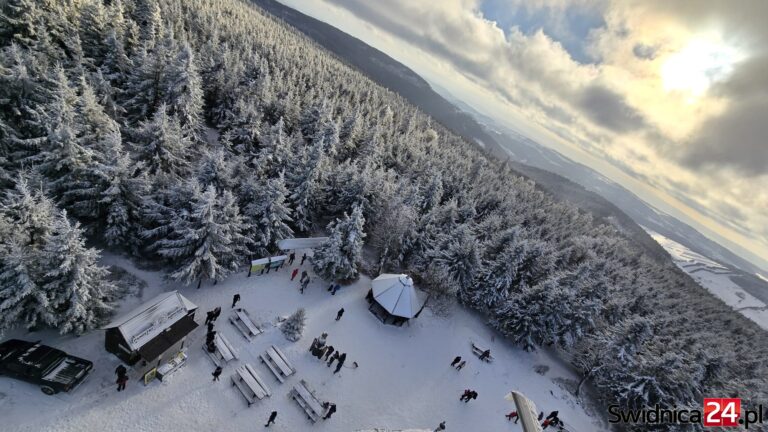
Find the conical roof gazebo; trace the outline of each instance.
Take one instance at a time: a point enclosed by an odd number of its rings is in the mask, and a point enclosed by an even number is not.
[[[420,309],[421,305],[410,277],[404,274],[382,274],[372,281],[372,288],[369,294],[369,300],[371,304],[369,309],[384,323],[398,324],[400,325],[416,315]]]

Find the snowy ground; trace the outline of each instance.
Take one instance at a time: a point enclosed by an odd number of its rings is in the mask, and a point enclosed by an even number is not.
[[[448,318],[435,317],[427,308],[411,325],[400,328],[383,325],[368,312],[364,297],[371,281],[364,277],[352,286],[343,287],[334,297],[324,290],[328,285],[315,276],[305,294],[299,294],[297,282],[289,282],[289,268],[262,276],[235,275],[215,286],[204,284],[201,290],[165,282],[159,273],[142,271],[120,257],[106,255],[105,262],[120,265],[149,283],[141,298],[126,299],[119,312],[125,312],[163,291],[177,289],[200,307],[197,318],[203,322],[206,311],[221,305],[223,312],[216,326],[239,350],[240,359],[225,366],[221,382],[210,382],[214,365],[201,348],[205,330],[202,325],[188,338],[189,363],[164,384],[156,381],[145,387],[134,378],[125,392],[116,392],[113,371],[120,361],[104,350],[104,332],[96,331],[78,338],[62,337],[52,332],[6,335],[45,342],[95,362],[95,372],[75,393],[46,396],[34,385],[0,377],[0,415],[3,431],[189,431],[248,431],[262,428],[271,410],[278,410],[277,424],[270,429],[281,431],[349,431],[374,428],[432,428],[445,419],[448,431],[514,431],[522,428],[506,421],[503,415],[514,408],[503,396],[514,388],[526,394],[545,412],[558,410],[571,431],[588,432],[606,429],[604,424],[593,418],[556,381],[577,379],[547,352],[526,353],[495,337],[478,316],[457,307]],[[239,306],[246,308],[254,319],[269,322],[305,306],[308,318],[304,337],[296,343],[288,342],[277,328],[267,325],[267,330],[249,343],[226,319],[234,292],[243,296]],[[312,425],[296,403],[287,397],[288,390],[300,379],[305,379],[316,391],[318,398],[336,403],[338,410],[332,419]],[[273,390],[272,396],[248,408],[242,395],[229,381],[230,374],[243,362],[250,363]],[[307,353],[312,339],[324,331],[329,333],[328,343],[348,354],[346,365],[359,364],[357,369],[344,367],[338,375]],[[281,385],[256,357],[272,343],[281,347],[298,372]],[[480,363],[469,351],[470,340],[490,347],[496,360],[493,364]],[[458,400],[465,387],[478,391],[479,398],[466,405]],[[448,365],[456,354],[469,360],[463,371],[456,371]],[[550,366],[544,376],[533,371],[536,365]],[[343,306],[346,311],[341,321],[334,321],[337,310]]]
[[[735,275],[727,267],[699,254],[672,240],[652,231],[647,232],[671,255],[676,265],[691,276],[694,280],[725,303],[755,322],[764,329],[768,330],[768,308],[766,304],[746,291],[731,280],[730,276]]]

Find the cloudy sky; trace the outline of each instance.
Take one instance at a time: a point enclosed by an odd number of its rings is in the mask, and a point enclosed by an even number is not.
[[[375,46],[476,108],[583,163],[587,163],[637,193],[652,204],[680,218],[736,252],[767,268],[768,261],[768,24],[768,1],[660,0],[639,1],[631,0],[280,0],[286,4],[333,25]]]

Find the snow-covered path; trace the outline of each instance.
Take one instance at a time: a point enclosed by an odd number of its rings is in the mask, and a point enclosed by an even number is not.
[[[105,261],[119,264],[150,284],[143,294],[143,301],[160,292],[177,289],[199,306],[198,322],[204,321],[205,311],[221,305],[223,312],[216,326],[239,350],[240,359],[226,366],[220,383],[210,382],[214,365],[201,348],[205,330],[202,325],[188,338],[189,363],[166,383],[154,382],[147,387],[133,379],[125,392],[116,393],[113,372],[119,360],[103,349],[103,332],[97,331],[79,338],[61,337],[51,332],[9,335],[32,340],[39,339],[95,362],[95,373],[74,393],[48,397],[32,385],[0,377],[0,415],[3,431],[122,431],[143,432],[171,430],[208,431],[248,431],[262,428],[271,410],[278,410],[277,424],[270,428],[279,431],[350,431],[367,428],[433,428],[444,419],[449,431],[514,431],[522,428],[506,421],[503,415],[514,408],[503,396],[511,389],[523,390],[543,411],[559,410],[561,418],[576,432],[602,430],[569,395],[551,380],[557,377],[574,378],[546,353],[526,353],[496,338],[479,317],[457,307],[448,318],[435,317],[427,308],[417,320],[401,328],[383,325],[368,312],[364,297],[371,281],[364,277],[332,296],[326,290],[327,284],[314,276],[304,296],[298,292],[298,281],[289,282],[290,267],[266,275],[247,278],[242,272],[215,286],[206,283],[200,290],[163,281],[159,273],[140,271],[120,257],[106,256]],[[233,293],[243,296],[239,306],[246,308],[254,319],[272,323],[277,315],[286,316],[302,305],[308,316],[304,337],[296,343],[288,342],[278,329],[266,324],[267,331],[250,343],[227,321]],[[336,403],[338,410],[332,419],[312,425],[287,393],[299,379],[305,379],[316,391],[318,398]],[[250,363],[273,390],[272,396],[248,408],[243,397],[228,379],[236,366],[244,362]],[[359,369],[345,367],[338,375],[308,353],[310,341],[324,331],[329,332],[328,343],[347,353],[347,367],[357,361]],[[298,371],[281,385],[256,357],[272,343],[280,347]],[[479,362],[468,349],[470,340],[490,346],[496,361],[490,365]],[[478,391],[479,398],[465,405],[458,399],[465,387]],[[463,371],[456,371],[448,365],[456,354],[468,360]],[[141,299],[129,298],[121,308],[122,313],[141,303]],[[533,368],[540,363],[551,367],[545,377],[534,372]],[[346,312],[340,322],[333,321],[338,309],[343,306]]]

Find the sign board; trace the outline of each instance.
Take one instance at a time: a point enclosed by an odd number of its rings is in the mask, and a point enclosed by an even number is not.
[[[524,432],[542,432],[542,428],[538,419],[538,411],[534,403],[520,392],[513,391],[505,396],[505,399],[514,401],[519,418]]]
[[[278,256],[252,260],[251,263],[250,272],[254,272],[261,271],[268,268],[273,269],[281,267],[288,259],[288,255],[282,255]]]
[[[154,368],[150,370],[144,375],[144,384],[146,385],[153,380],[154,380],[157,374],[157,368]]]

